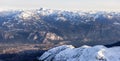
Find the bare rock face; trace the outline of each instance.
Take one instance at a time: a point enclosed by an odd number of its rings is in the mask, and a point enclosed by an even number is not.
[[[63,40],[63,38],[59,36],[54,33],[47,33],[46,38],[52,40]]]
[[[84,46],[77,48],[72,47],[74,46],[70,47],[69,47],[65,49],[64,48],[70,45],[65,45],[63,46],[56,47],[52,49],[51,49],[46,52],[40,57],[39,56],[39,60],[48,61],[120,61],[120,47],[117,47],[107,48],[101,45],[96,46],[92,47],[88,46]]]

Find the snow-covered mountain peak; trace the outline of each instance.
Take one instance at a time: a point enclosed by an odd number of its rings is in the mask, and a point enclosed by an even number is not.
[[[61,49],[66,47],[67,46],[62,46],[56,47],[52,49],[49,50],[42,55],[39,59],[39,60],[50,61],[120,61],[120,47],[117,47],[107,48],[101,45],[96,46],[92,47],[88,46],[84,46],[84,49],[83,46],[78,48],[72,48],[70,47],[66,49],[62,50]],[[48,53],[49,51],[53,51],[51,50],[57,51],[55,52],[59,52],[54,54],[51,52],[49,55]],[[51,54],[53,55],[50,55]]]

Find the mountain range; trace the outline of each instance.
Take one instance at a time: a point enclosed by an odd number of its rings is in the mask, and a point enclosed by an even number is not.
[[[0,14],[0,43],[29,43],[46,44],[52,46],[54,45],[55,46],[67,44],[70,44],[75,46],[78,47],[86,44],[87,45],[105,45],[114,43],[120,41],[120,12],[115,12],[97,11],[84,12],[82,11],[71,11],[55,10],[40,8],[41,9],[27,10],[15,10],[1,11]]]

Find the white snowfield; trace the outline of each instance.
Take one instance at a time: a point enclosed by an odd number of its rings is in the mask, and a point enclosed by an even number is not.
[[[40,57],[39,56],[39,60],[48,61],[120,61],[120,47],[114,47],[108,48],[104,46],[100,45],[98,45],[93,47],[87,46],[83,46],[78,48],[74,48],[74,46],[70,45],[64,45],[62,46],[56,47],[52,49],[51,49],[46,52]]]

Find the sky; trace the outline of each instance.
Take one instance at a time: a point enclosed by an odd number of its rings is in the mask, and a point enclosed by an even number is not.
[[[120,11],[120,0],[3,0],[1,1],[0,2],[0,10],[9,9],[39,9],[40,8],[53,9],[68,10],[109,10]]]

